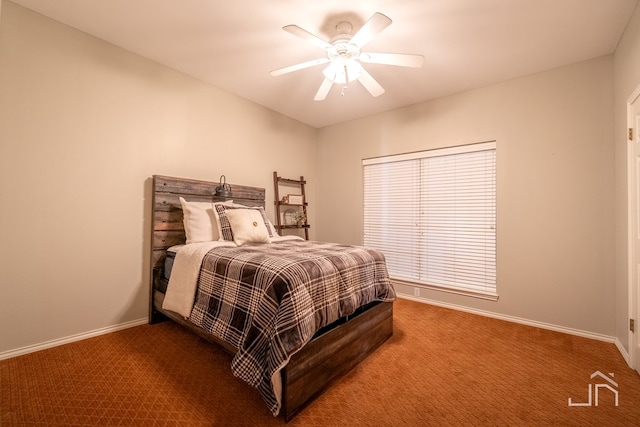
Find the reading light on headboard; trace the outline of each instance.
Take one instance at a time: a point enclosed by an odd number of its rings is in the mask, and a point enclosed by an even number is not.
[[[231,196],[231,189],[230,185],[226,183],[226,177],[223,175],[221,175],[219,184],[216,188],[215,193],[216,196],[226,198],[230,198]]]

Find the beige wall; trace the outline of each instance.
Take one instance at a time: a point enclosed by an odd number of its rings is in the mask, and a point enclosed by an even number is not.
[[[312,209],[315,205],[315,155],[316,130],[266,109],[5,1],[2,5],[0,31],[0,235],[0,353],[145,318],[147,314],[148,277],[150,178],[154,173],[216,181],[224,173],[228,182],[267,187],[267,209],[272,219],[273,169],[285,176],[307,176]]]
[[[627,200],[628,196],[627,189],[627,99],[640,84],[640,7],[637,7],[629,23],[614,55],[615,110],[615,140],[615,189],[616,227],[615,231],[616,245],[616,335],[628,351],[628,321],[629,317],[628,306],[628,280],[627,259],[628,255],[627,240]]]
[[[498,302],[493,302],[439,292],[421,290],[422,298],[609,336],[615,333],[613,167],[613,58],[609,56],[597,59],[322,129],[318,133],[318,201],[319,239],[357,244],[362,242],[362,158],[491,140],[497,140],[498,196]],[[413,288],[399,286],[399,293],[413,296]]]

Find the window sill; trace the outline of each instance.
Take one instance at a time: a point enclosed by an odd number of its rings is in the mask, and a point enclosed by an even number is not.
[[[497,301],[499,297],[497,293],[493,292],[488,292],[476,291],[447,287],[439,285],[431,285],[423,283],[410,281],[391,277],[391,282],[402,285],[421,288],[436,291],[449,293],[476,298],[492,301]]]

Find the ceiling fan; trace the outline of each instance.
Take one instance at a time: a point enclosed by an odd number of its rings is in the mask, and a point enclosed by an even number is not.
[[[305,40],[324,50],[328,56],[271,71],[271,76],[277,76],[322,64],[329,64],[323,71],[324,79],[314,98],[317,102],[325,99],[334,83],[343,85],[341,95],[343,95],[348,83],[354,80],[358,80],[372,96],[377,97],[385,92],[381,85],[363,68],[362,63],[370,63],[408,67],[419,68],[423,65],[424,59],[423,55],[388,53],[374,53],[362,52],[361,49],[375,36],[391,24],[392,20],[383,14],[376,12],[355,34],[351,35],[352,25],[348,22],[343,21],[336,24],[337,35],[328,42],[295,25],[287,25],[282,29]]]

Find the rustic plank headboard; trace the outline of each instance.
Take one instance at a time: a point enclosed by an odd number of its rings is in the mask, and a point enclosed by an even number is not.
[[[150,320],[152,319],[153,311],[154,286],[163,268],[166,251],[171,246],[185,243],[186,239],[184,230],[182,210],[179,197],[183,197],[188,201],[219,201],[232,200],[237,203],[249,206],[260,206],[265,207],[265,188],[230,184],[231,190],[231,197],[219,197],[215,195],[215,190],[220,183],[158,175],[153,175],[152,204],[152,220],[150,292]]]

